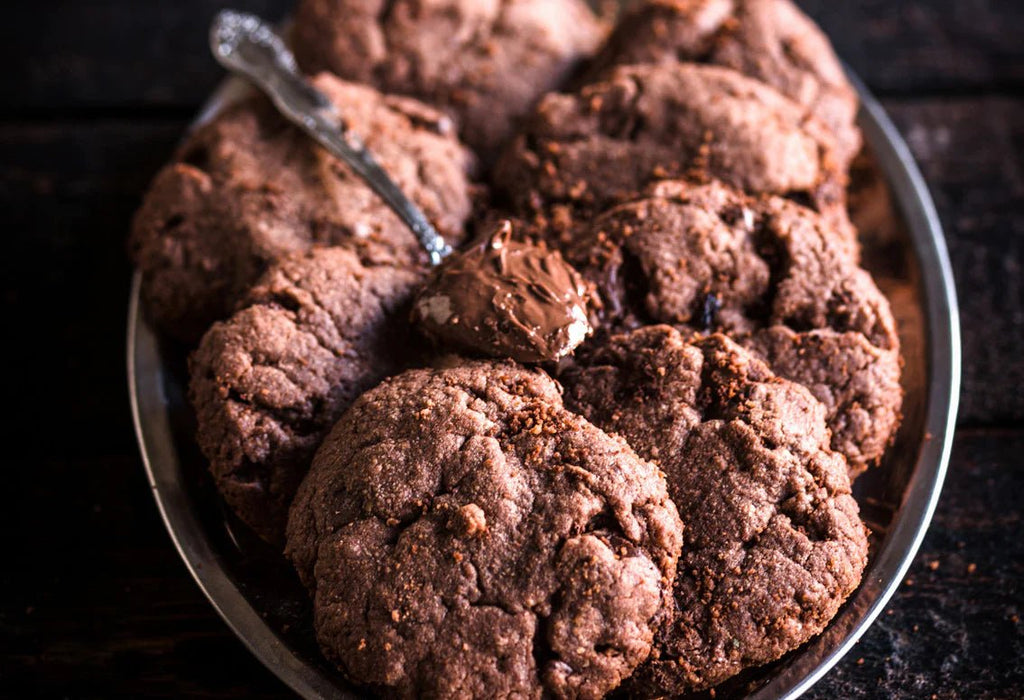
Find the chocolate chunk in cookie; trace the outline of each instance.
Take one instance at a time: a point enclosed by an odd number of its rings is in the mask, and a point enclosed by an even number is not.
[[[267,541],[281,543],[289,504],[324,435],[356,397],[402,365],[408,345],[408,314],[412,293],[421,275],[410,268],[363,265],[354,253],[344,248],[321,248],[292,255],[275,264],[251,290],[242,309],[228,320],[214,324],[190,359],[190,396],[198,417],[198,440],[222,496],[235,513]]]
[[[747,332],[770,324],[857,331],[882,348],[898,347],[898,339],[888,302],[858,263],[843,234],[815,212],[778,197],[752,197],[720,182],[702,184],[683,181],[661,181],[636,200],[607,210],[593,220],[576,225],[563,254],[599,288],[603,305],[602,322],[613,326],[634,325],[639,322],[660,322],[701,326],[708,295],[716,298],[712,329],[733,333]]]
[[[541,94],[558,88],[582,60],[594,51],[604,37],[604,28],[583,0],[370,0],[303,0],[297,7],[292,41],[300,64],[308,71],[330,70],[344,78],[373,84],[383,91],[411,95],[448,112],[459,122],[462,138],[488,162],[512,133],[515,119],[527,111]]]
[[[363,395],[337,424],[320,449],[290,511],[287,552],[313,596],[316,633],[324,652],[353,680],[404,697],[599,697],[619,684],[648,656],[655,630],[662,621],[681,541],[680,524],[660,473],[627,446],[563,407],[558,385],[545,374],[508,363],[473,362],[443,369],[407,371]]]
[[[678,181],[658,183],[647,197],[611,209],[576,231],[574,240],[565,247],[566,257],[599,289],[600,308],[595,322],[611,330],[668,322],[691,331],[727,333],[768,361],[775,373],[808,386],[827,407],[834,448],[845,455],[855,473],[880,458],[898,426],[902,393],[899,383],[899,340],[889,304],[832,224],[814,212],[782,198],[750,197],[720,183],[701,185]]]
[[[228,108],[188,139],[173,162],[158,174],[135,218],[130,247],[135,263],[143,276],[142,292],[148,314],[164,332],[193,343],[214,320],[226,317],[271,260],[286,253],[325,244],[351,247],[366,262],[424,266],[427,260],[414,235],[361,178],[281,117],[263,97],[252,97]],[[324,73],[314,81],[340,109],[351,128],[361,135],[391,175],[453,245],[461,241],[471,206],[468,173],[472,162],[469,153],[459,145],[443,115],[411,99],[385,96],[368,87],[346,83]]]
[[[791,0],[646,0],[636,6],[620,20],[608,41],[596,58],[590,75],[605,75],[613,66],[652,63],[701,62],[725,66],[762,81],[801,105],[829,128],[836,141],[836,155],[845,170],[861,146],[861,136],[855,122],[858,106],[858,98],[826,36]]]
[[[834,155],[835,142],[824,125],[806,115],[803,108],[770,87],[726,68],[688,64],[619,67],[605,81],[594,83],[573,94],[550,94],[543,98],[518,137],[504,153],[494,175],[495,185],[516,214],[552,217],[560,206],[591,213],[637,196],[653,181],[683,177],[701,180],[717,178],[747,192],[783,195],[828,211],[843,206],[845,178]]]
[[[566,404],[600,426],[624,436],[641,455],[656,461],[665,474],[686,531],[674,591],[674,613],[657,635],[655,651],[630,682],[632,690],[643,696],[674,695],[716,685],[744,669],[773,661],[821,632],[860,581],[867,559],[867,535],[851,492],[844,458],[830,449],[824,407],[801,386],[774,376],[765,364],[721,334],[689,343],[670,326],[652,326],[615,337],[566,376]]]

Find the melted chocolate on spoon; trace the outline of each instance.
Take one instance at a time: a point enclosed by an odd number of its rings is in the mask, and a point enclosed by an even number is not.
[[[414,314],[428,334],[462,349],[527,362],[555,361],[569,353],[591,332],[586,313],[587,289],[581,277],[555,251],[511,240],[512,223],[503,221],[496,232],[461,253],[455,254],[420,210],[397,186],[357,136],[347,130],[335,105],[300,74],[294,58],[281,37],[257,16],[222,10],[211,27],[211,48],[219,63],[245,77],[262,89],[281,113],[358,174],[399,215],[417,237],[437,268],[417,301]]]
[[[413,316],[426,333],[443,344],[496,357],[509,357],[523,363],[552,361],[565,357],[591,333],[586,310],[588,290],[581,276],[558,253],[541,246],[512,240],[512,222],[502,221],[494,232],[477,240],[466,249],[448,256],[433,273],[414,303]]]

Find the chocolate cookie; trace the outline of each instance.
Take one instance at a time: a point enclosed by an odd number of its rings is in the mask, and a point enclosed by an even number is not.
[[[374,0],[302,0],[297,9],[292,41],[300,64],[308,71],[329,70],[345,78],[370,83],[382,90],[415,96],[452,114],[459,121],[462,138],[489,162],[512,133],[514,120],[527,111],[541,94],[557,88],[582,60],[594,51],[604,37],[605,30],[583,0]]]
[[[198,443],[207,458],[218,489],[234,512],[263,538],[274,543],[282,542],[288,506],[324,435],[356,397],[402,365],[408,345],[408,310],[420,273],[411,268],[363,265],[355,253],[338,247],[293,254],[276,263],[251,290],[242,309],[227,321],[214,324],[190,359],[190,396],[198,417]]]
[[[653,323],[675,324],[691,331],[727,333],[768,361],[775,373],[805,385],[827,406],[833,448],[843,453],[856,473],[880,458],[898,426],[902,393],[899,383],[899,341],[890,305],[831,224],[813,212],[780,197],[749,197],[719,182],[701,185],[669,180],[654,186],[647,197],[610,209],[586,226],[575,227],[576,237],[565,249],[566,258],[597,286],[602,306],[594,323],[615,331]]]
[[[843,209],[845,176],[835,155],[834,140],[822,123],[806,115],[804,108],[767,86],[728,68],[687,64],[617,67],[605,81],[594,83],[573,94],[550,94],[544,97],[496,168],[493,182],[516,214],[553,216],[560,205],[589,214],[637,196],[652,181],[685,177],[696,179],[718,178],[748,192],[783,195],[825,210]]]
[[[901,366],[898,352],[874,345],[862,334],[856,331],[840,332],[829,328],[800,332],[778,325],[763,329],[741,340],[745,346],[769,364],[774,373],[805,386],[826,408],[832,449],[846,456],[852,477],[856,477],[868,467],[878,462],[894,438],[901,420],[902,389],[900,384]]]
[[[320,449],[290,511],[287,552],[314,598],[315,627],[322,649],[352,680],[401,697],[599,697],[619,684],[648,655],[670,591],[681,540],[680,522],[658,471],[619,439],[608,435],[563,407],[559,386],[545,374],[508,363],[474,362],[444,369],[407,371],[363,395],[337,424]]]
[[[861,147],[861,136],[855,122],[858,106],[858,98],[826,36],[791,0],[645,0],[624,16],[595,60],[591,75],[600,76],[614,66],[648,63],[700,62],[725,66],[766,83],[793,100],[828,126],[836,141],[836,155],[844,170]]]
[[[130,245],[135,264],[143,275],[142,292],[148,314],[164,332],[193,343],[213,321],[225,317],[272,259],[286,253],[325,244],[351,247],[366,263],[423,264],[427,261],[414,235],[359,177],[279,116],[267,100],[255,96],[230,107],[188,139],[173,162],[157,175],[134,222]],[[338,106],[352,128],[362,136],[397,182],[453,244],[463,240],[463,226],[471,211],[469,172],[473,161],[446,126],[447,117],[411,99],[385,96],[368,87],[346,83],[324,73],[314,81]]]
[[[829,449],[824,407],[801,386],[774,376],[766,365],[721,334],[690,343],[677,331],[666,326],[653,326],[615,337],[565,377],[567,405],[605,429],[623,435],[641,455],[656,461],[663,470],[686,530],[674,591],[674,608],[669,622],[658,632],[655,651],[630,682],[632,691],[644,697],[674,695],[716,685],[744,669],[771,662],[820,633],[860,581],[867,560],[867,535],[851,492],[844,458]]]

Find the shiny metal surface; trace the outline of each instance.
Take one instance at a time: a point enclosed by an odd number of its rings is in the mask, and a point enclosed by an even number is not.
[[[382,167],[357,134],[347,130],[343,116],[329,98],[300,73],[294,56],[276,30],[255,15],[223,9],[215,18],[211,26],[209,39],[212,54],[221,65],[255,84],[269,97],[281,114],[347,165],[368,184],[409,227],[428,254],[432,264],[437,265],[453,251],[415,203],[410,200]]]
[[[907,148],[877,102],[861,87],[863,106],[859,120],[883,185],[876,191],[866,187],[867,205],[876,210],[863,228],[865,261],[889,296],[899,323],[905,361],[905,421],[883,464],[859,479],[854,490],[873,535],[870,563],[862,585],[823,634],[774,664],[749,671],[720,689],[716,697],[795,698],[805,692],[847,653],[878,615],[901,582],[923,538],[939,497],[951,447],[959,391],[960,361],[959,319],[952,275],[940,225],[927,190]],[[235,522],[220,505],[193,440],[193,419],[184,397],[186,382],[183,349],[167,346],[146,323],[139,306],[139,279],[136,275],[131,292],[127,344],[130,399],[140,449],[158,507],[184,562],[214,607],[252,653],[300,695],[309,698],[356,697],[318,652],[310,624],[308,602],[285,561]],[[229,80],[198,118],[201,122],[247,88]]]

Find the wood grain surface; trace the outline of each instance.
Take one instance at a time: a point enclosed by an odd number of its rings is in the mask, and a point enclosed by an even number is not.
[[[198,105],[221,77],[205,49],[205,26],[222,3],[209,0],[84,0],[77,2],[15,0],[7,4],[6,22],[0,30],[0,55],[9,69],[0,78],[0,199],[8,244],[0,263],[6,402],[4,503],[0,536],[7,561],[0,569],[0,697],[287,697],[287,690],[246,651],[211,609],[181,563],[159,519],[144,477],[131,432],[123,356],[130,267],[123,249],[130,218],[151,176],[170,153]],[[801,3],[825,26],[841,54],[879,94],[920,163],[943,220],[957,281],[965,340],[960,420],[949,478],[932,528],[905,584],[855,650],[809,694],[813,698],[1015,698],[1024,692],[1024,627],[1020,622],[1024,560],[1020,499],[1024,491],[1024,65],[1024,4],[1014,0],[928,0],[845,3],[811,0]],[[270,17],[283,17],[290,2],[265,0],[232,3]]]

